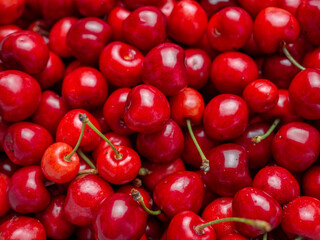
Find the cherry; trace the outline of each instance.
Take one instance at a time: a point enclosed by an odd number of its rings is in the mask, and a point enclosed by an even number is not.
[[[175,0],[164,0],[161,6],[158,7],[163,14],[164,14],[168,19],[171,14],[174,8],[177,3],[177,1]]]
[[[271,227],[270,230],[274,229],[281,223],[282,213],[282,209],[279,203],[273,198],[262,190],[255,188],[248,187],[242,189],[234,196],[232,204],[232,208],[233,216],[251,219],[263,220],[269,223]],[[244,225],[243,223],[235,223],[238,231],[243,235],[249,237],[255,237],[260,235],[264,233],[262,230],[248,225]]]
[[[7,197],[7,193],[9,182],[9,177],[6,175],[2,173],[0,173],[0,208],[0,215],[1,217],[7,213],[10,209],[10,206]]]
[[[108,15],[107,20],[107,22],[111,28],[112,32],[112,39],[116,41],[124,41],[123,26],[123,21],[130,15],[130,11],[121,7],[114,7]]]
[[[92,225],[87,225],[89,226],[78,227],[76,230],[76,236],[78,240],[95,240],[94,234],[94,230]]]
[[[149,217],[148,218],[147,225],[146,227],[145,234],[149,240],[160,240],[162,234],[164,230],[163,227],[158,220],[155,219],[157,218]]]
[[[133,10],[138,8],[141,7],[148,5],[153,6],[159,6],[165,1],[163,0],[124,0],[122,1],[126,8],[130,9],[128,10]]]
[[[99,56],[104,47],[107,43],[111,37],[111,29],[107,23],[102,20],[98,18],[92,17],[84,18],[79,20],[73,24],[68,32],[67,37],[67,45],[71,51],[72,55],[82,62],[86,64],[94,64],[98,62]]]
[[[299,36],[300,31],[298,22],[294,16],[289,12],[283,9],[275,7],[267,7],[260,11],[254,22],[254,37],[257,43],[261,50],[265,53],[272,53],[276,51],[282,41],[289,43],[291,43],[297,40]]]
[[[247,238],[242,236],[242,235],[236,233],[232,233],[227,235],[226,235],[219,239],[220,240],[250,240]]]
[[[130,44],[134,46],[143,51],[147,51],[160,44],[166,41],[166,32],[167,20],[165,16],[158,8],[151,6],[147,6],[145,7],[141,7],[132,12],[123,22],[123,32],[125,40]]]
[[[11,0],[9,1],[2,1],[0,4],[0,25],[12,23],[20,18],[22,14],[26,4],[26,0]]]
[[[253,30],[253,22],[250,15],[246,11],[241,8],[237,7],[227,7],[214,14],[210,20],[208,24],[207,33],[209,42],[214,49],[222,52],[235,50],[239,49],[244,46],[250,37]]]
[[[300,196],[300,188],[298,183],[294,176],[290,172],[284,168],[276,166],[268,166],[261,169],[256,175],[253,180],[253,187],[258,188],[269,194],[271,196],[279,202],[277,203],[283,204],[287,203]]]
[[[254,18],[257,16],[260,11],[268,7],[277,7],[279,1],[277,0],[268,0],[264,1],[254,0],[239,0],[239,3],[242,7],[244,9],[250,13]]]
[[[245,54],[238,52],[227,52],[219,55],[214,59],[212,63],[210,76],[212,82],[220,93],[231,93],[240,95],[245,87],[251,82],[259,78],[258,69],[256,64],[251,57]]]
[[[96,108],[96,109],[91,111],[91,114],[95,117],[99,124],[101,128],[101,132],[105,132],[104,133],[111,131],[109,125],[108,127],[108,123],[107,123],[105,118],[103,114],[103,106],[98,107],[100,108]]]
[[[109,83],[117,87],[131,87],[137,85],[141,82],[142,67],[142,63],[144,58],[141,52],[137,49],[127,44],[120,42],[116,41],[109,44],[105,47],[101,53],[99,63],[99,68]],[[123,71],[124,68],[127,71]]]
[[[41,8],[42,14],[44,18],[50,20],[55,21],[59,20],[64,17],[74,16],[77,12],[76,9],[75,1],[73,0],[57,0],[53,2],[50,0],[42,0],[40,1],[39,1]]]
[[[9,25],[4,25],[0,26],[0,42],[7,36],[12,33],[16,32],[21,31],[21,28],[16,25],[12,24],[7,24]]]
[[[290,12],[295,16],[296,16],[297,12],[298,9],[300,5],[303,1],[304,0],[282,0],[278,3],[279,5],[279,7],[284,9]],[[300,20],[299,21],[300,23]]]
[[[13,210],[19,213],[34,213],[45,209],[48,205],[50,201],[50,195],[43,183],[45,179],[43,175],[39,166],[28,166],[20,169],[15,172],[10,179],[7,194],[8,200],[10,205]]]
[[[7,155],[12,162],[19,165],[29,165],[37,163],[40,161],[43,154],[47,147],[53,143],[52,137],[48,131],[44,128],[36,124],[27,122],[19,122],[12,125],[8,128],[4,139],[4,143],[3,147]]]
[[[122,185],[117,191],[119,193],[124,193],[128,194],[133,197],[132,192],[135,194],[137,190],[139,193],[137,194],[140,194],[143,200],[143,202],[146,206],[147,208],[151,208],[153,204],[153,200],[152,200],[150,195],[149,194],[144,188],[139,185],[141,185],[141,181],[133,181],[133,183],[131,184]],[[146,214],[148,215],[147,212]]]
[[[75,2],[77,7],[79,11],[83,16],[90,17],[102,17],[102,16],[107,14],[111,11],[114,6],[116,2],[115,0],[76,0]]]
[[[205,51],[209,56],[212,61],[218,54],[218,52],[212,48],[212,47],[209,42],[207,34],[207,32],[205,32],[202,37],[200,41],[194,45],[193,46],[193,47],[201,49]]]
[[[161,129],[166,123],[170,116],[170,106],[164,94],[159,90],[155,87],[146,84],[142,84],[133,88],[128,95],[125,107],[124,116],[124,121],[128,127],[132,130],[137,132],[150,133],[155,132]]]
[[[244,100],[236,95],[228,94],[222,94],[213,98],[207,105],[204,112],[203,118],[203,122],[206,133],[211,137],[217,140],[226,140],[239,137],[245,130],[248,124],[248,109],[246,104]]]
[[[317,129],[308,124],[300,122],[294,122],[282,126],[273,139],[272,144],[272,150],[273,156],[276,162],[281,166],[292,172],[301,172],[305,170],[313,164],[317,159],[320,153],[320,148],[319,144],[317,144],[320,140],[320,135]]]
[[[200,5],[200,4],[195,1],[182,0],[177,3],[173,9],[168,19],[168,35],[178,42],[188,45],[192,45],[200,41],[202,36],[206,30],[208,20],[205,12]]]
[[[288,204],[284,206],[282,223],[281,224],[282,229],[286,232],[297,235],[313,239],[317,239],[320,234],[320,200],[310,197],[305,196],[303,197],[299,197],[295,199]]]
[[[72,72],[81,67],[87,67],[87,65],[80,62],[81,61],[75,60],[71,62],[67,65],[67,66],[65,70],[64,77],[64,78]]]
[[[20,166],[19,166],[15,164],[10,160],[9,159],[6,154],[0,154],[0,173],[5,175],[9,177],[10,177],[15,173]]]
[[[320,200],[320,193],[319,188],[320,190],[320,166],[314,166],[310,168],[309,169],[309,170],[304,173],[302,184],[302,189],[305,195],[316,198]]]
[[[46,240],[46,232],[44,227],[40,222],[40,221],[34,218],[22,216],[17,216],[11,218],[1,225],[0,226],[0,238],[8,240],[26,239],[31,240]]]
[[[9,123],[3,120],[2,116],[0,116],[0,151],[3,151],[3,147],[5,135],[7,130],[10,125]]]
[[[302,64],[304,66],[307,68],[319,68],[320,66],[320,48],[317,48],[312,51],[305,54]]]
[[[206,13],[208,17],[209,18],[210,18],[216,13],[226,7],[238,6],[238,4],[236,0],[201,0],[200,3],[202,7]]]
[[[147,216],[144,211],[139,205],[139,204],[132,199],[132,197],[127,194],[121,193],[114,193],[109,196],[101,205],[100,209],[98,210],[97,214],[93,223],[96,238],[101,239],[139,239],[144,233],[146,228],[147,220]],[[124,228],[127,231],[123,231]]]
[[[68,221],[67,220],[64,215],[63,209],[63,205],[65,200],[65,196],[60,196],[52,199],[50,203],[47,208],[43,211],[39,213],[37,213],[36,217],[38,218],[45,228],[47,237],[55,239],[65,239],[71,236],[72,234],[75,230],[75,226]]]
[[[171,43],[165,43],[159,45],[148,52],[148,53],[144,59],[142,69],[142,81],[146,84],[150,84],[156,87],[166,95],[171,96],[177,94],[181,90],[187,87],[188,82],[188,78],[185,63],[185,54],[183,49],[178,45]]]

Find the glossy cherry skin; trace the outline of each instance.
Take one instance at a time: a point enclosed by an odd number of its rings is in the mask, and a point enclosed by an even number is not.
[[[99,210],[99,206],[102,202],[113,193],[113,190],[109,184],[100,177],[96,175],[92,174],[87,174],[79,176],[74,180],[73,180],[69,186],[66,198],[64,204],[63,208],[66,219],[70,222],[78,226],[85,226],[90,224],[94,221],[96,212]]]
[[[244,9],[250,13],[254,18],[257,16],[260,11],[268,7],[277,7],[279,1],[277,0],[267,0],[263,1],[255,0],[238,0],[239,3],[242,7]]]
[[[39,166],[28,166],[20,169],[15,172],[10,179],[7,195],[8,200],[12,209],[19,213],[34,213],[45,209],[48,205],[50,201],[50,195],[43,183],[45,179],[43,175]]]
[[[2,173],[0,173],[0,215],[1,217],[7,213],[10,209],[10,207],[9,202],[7,198],[7,191],[9,183],[9,177],[6,175]]]
[[[124,121],[128,127],[132,130],[137,132],[150,133],[155,132],[161,129],[166,123],[170,116],[170,106],[168,101],[163,93],[155,87],[150,85],[145,84],[141,84],[133,88],[128,95],[127,100],[125,106],[124,117]]]
[[[4,143],[3,147],[7,155],[12,162],[19,165],[29,165],[34,164],[40,161],[43,154],[47,147],[53,143],[52,135],[44,128],[36,124],[27,122],[20,122],[14,124],[9,127],[5,136]]]
[[[189,171],[184,171],[182,172],[174,173],[161,180],[156,186],[153,192],[153,198],[155,203],[168,217],[172,218],[180,212],[188,210],[192,211],[196,213],[200,210],[202,202],[204,195],[204,185],[199,175],[196,173]]]
[[[88,112],[84,110],[80,109],[75,109],[66,113],[60,122],[57,129],[56,136],[56,142],[64,142],[68,144],[73,147],[75,147],[81,132],[82,124],[81,120],[79,118],[79,114],[85,114],[94,126],[100,130],[100,127],[96,119]],[[85,126],[85,129],[83,137],[81,141],[80,146],[84,151],[90,151],[96,148],[102,139],[88,126]]]
[[[263,220],[269,223],[271,227],[271,229],[275,229],[281,222],[282,214],[282,209],[279,203],[273,198],[260,189],[248,187],[240,190],[234,197],[232,205],[233,216],[237,217],[241,217],[249,219],[254,219]],[[249,237],[255,237],[260,235],[264,233],[264,231],[242,223],[235,223],[238,231],[243,235]]]
[[[75,230],[75,226],[68,221],[67,220],[64,215],[63,209],[63,205],[65,200],[65,196],[58,196],[60,197],[53,198],[50,203],[48,207],[43,211],[39,213],[37,213],[36,217],[38,218],[43,225],[46,231],[47,237],[55,239],[65,239],[71,236],[71,235]]]
[[[133,180],[138,174],[139,170],[141,166],[141,160],[138,154],[132,149],[128,147],[124,146],[116,146],[115,147],[121,155],[121,156],[118,160],[113,150],[109,147],[105,148],[99,155],[97,159],[97,168],[100,175],[107,181],[113,184],[117,184],[118,185],[127,183]]]
[[[71,53],[67,45],[67,35],[71,27],[78,19],[74,17],[65,17],[56,22],[52,28],[51,28],[49,36],[49,47],[51,51],[55,52],[58,56],[63,57],[71,57]]]
[[[166,233],[167,237],[166,239],[169,240],[177,240],[181,239],[188,240],[214,240],[216,239],[216,235],[214,229],[210,226],[203,229],[203,233],[199,234],[193,229],[197,226],[205,223],[205,220],[203,219],[195,213],[191,211],[183,211],[174,216],[172,220],[171,220]]]
[[[4,1],[0,3],[0,25],[12,23],[17,20],[19,19],[22,14],[26,4],[26,0],[12,0],[8,1]]]
[[[35,74],[40,72],[44,70],[47,64],[49,57],[49,50],[46,44],[41,35],[31,31],[19,31],[9,35],[1,42],[0,49],[0,56],[3,62],[5,67],[9,69],[13,69],[22,70],[30,74]]]
[[[59,20],[64,17],[73,16],[77,13],[77,9],[74,0],[57,0],[53,2],[50,0],[42,0],[38,3],[40,3],[42,14],[44,18],[50,20],[55,21]]]
[[[320,70],[316,68],[308,68],[295,76],[291,83],[289,87],[289,95],[295,110],[297,114],[306,119],[320,119],[320,85]]]
[[[305,196],[297,198],[288,204],[284,206],[282,223],[281,224],[282,229],[286,232],[300,236],[306,237],[312,239],[317,239],[320,235],[320,201],[315,198]]]
[[[213,98],[207,105],[204,112],[203,118],[203,122],[205,130],[208,135],[214,139],[219,140],[226,140],[239,137],[245,130],[248,124],[248,108],[244,100],[236,95],[228,94],[222,94]]]
[[[200,0],[200,3],[203,9],[206,13],[209,19],[216,13],[223,9],[223,8],[235,6],[239,6],[238,5],[237,1],[233,0]]]
[[[130,15],[130,11],[129,11],[126,9],[119,6],[114,8],[113,8],[110,13],[109,13],[107,18],[107,22],[111,28],[112,32],[112,39],[116,41],[124,41],[123,26],[123,21]]]
[[[68,105],[72,108],[79,108],[88,110],[93,109],[103,104],[107,98],[108,94],[108,84],[102,74],[97,70],[93,68],[89,67],[81,67],[68,74],[64,79],[62,85],[62,96],[66,101]]]
[[[130,88],[119,88],[110,94],[105,103],[103,107],[103,115],[110,129],[116,133],[124,135],[128,135],[134,133],[134,131],[129,128],[124,121],[124,117],[125,107],[127,100],[128,95],[131,90]]]
[[[228,143],[226,144],[222,144],[212,149],[207,156],[209,163],[210,169],[207,174],[202,173],[202,177],[204,182],[210,190],[217,193],[222,196],[229,197],[233,196],[236,192],[245,187],[251,186],[252,180],[250,174],[248,170],[248,155],[246,151],[242,146],[235,144]],[[234,181],[235,178],[238,181]]]
[[[134,201],[130,195],[122,193],[116,193],[109,196],[102,204],[100,208],[97,213],[96,217],[93,224],[95,231],[95,235],[97,239],[108,239],[112,240],[121,239],[138,239],[144,234],[147,222],[147,216],[144,211],[137,202]],[[124,228],[127,231],[123,231]]]
[[[302,172],[313,164],[317,159],[320,153],[320,148],[319,144],[320,139],[320,135],[317,129],[308,124],[300,122],[295,122],[284,125],[279,130],[273,139],[272,144],[272,150],[273,156],[277,163],[281,166],[292,172]]]
[[[293,175],[289,171],[284,168],[276,166],[266,166],[259,171],[254,178],[253,183],[253,187],[258,188],[262,190],[267,193],[275,199],[281,204],[284,204],[289,202],[300,196],[300,189],[299,184]]]
[[[147,239],[154,240],[160,240],[161,236],[164,231],[164,228],[160,222],[154,217],[149,216],[148,218],[145,235],[147,236]]]
[[[275,7],[269,7],[264,9],[259,13],[254,22],[254,37],[257,43],[261,50],[265,53],[272,53],[276,51],[279,47],[281,42],[284,41],[287,43],[291,43],[297,40],[299,36],[300,30],[299,24],[295,17],[289,12],[283,9]]]
[[[316,198],[320,200],[320,166],[313,166],[305,173],[304,174],[302,184],[302,190],[305,195]]]
[[[184,0],[178,2],[173,9],[168,19],[168,35],[178,42],[184,44],[189,45],[193,45],[199,41],[206,30],[208,20],[205,12],[200,5],[200,4],[195,1],[190,1]]]
[[[312,51],[307,53],[306,53],[303,59],[302,65],[307,68],[320,68],[320,48],[317,48]]]
[[[250,15],[246,11],[241,8],[237,7],[228,7],[221,10],[217,13],[213,15],[208,24],[207,33],[209,42],[214,49],[222,52],[235,50],[239,49],[245,45],[249,38],[253,30],[253,22]]]
[[[220,54],[216,57],[212,63],[210,76],[212,82],[220,93],[231,93],[240,95],[245,87],[251,82],[258,79],[258,69],[256,64],[251,57],[245,54],[238,52],[228,52]]]
[[[68,111],[68,107],[64,99],[60,96],[54,92],[49,90],[47,91],[42,92],[41,99],[40,103],[37,109],[33,114],[32,117],[32,121],[37,124],[44,127],[46,129],[52,134],[50,135],[55,135],[58,125],[60,121],[67,112]]]
[[[72,55],[82,62],[86,64],[94,64],[98,62],[99,56],[104,47],[107,43],[111,37],[111,29],[107,23],[102,20],[98,18],[92,17],[83,18],[74,23],[71,27],[67,35],[67,45],[71,51]]]
[[[20,166],[19,166],[15,164],[10,160],[9,159],[6,154],[0,154],[0,173],[5,175],[9,177],[10,177],[15,173]]]
[[[270,125],[261,122],[257,122],[248,126],[244,133],[238,138],[233,141],[235,143],[243,146],[247,150],[249,161],[249,168],[261,168],[267,165],[267,164],[271,158],[271,148],[272,140],[274,136],[273,132],[265,139],[258,143],[252,142],[252,138],[258,136],[262,136],[267,132],[270,127]]]
[[[107,14],[111,11],[114,6],[116,2],[116,0],[76,0],[75,2],[77,7],[79,11],[83,16],[90,17],[102,17],[102,16]]]
[[[167,20],[165,16],[158,8],[151,6],[144,6],[146,7],[141,7],[132,12],[123,22],[123,34],[126,41],[127,42],[132,45],[143,51],[147,51],[160,44],[166,41],[166,34]]]
[[[142,156],[146,157],[149,161],[162,164],[171,162],[177,159],[181,155],[184,148],[184,143],[183,134],[181,129],[177,123],[173,120],[169,119],[163,127],[159,131],[152,133],[139,133],[136,142],[137,146],[137,150]]]
[[[0,26],[0,42],[7,36],[12,33],[16,32],[21,31],[21,28],[16,25],[12,24],[7,24],[9,25],[4,25]]]
[[[133,87],[141,82],[142,66],[143,61],[144,57],[140,51],[134,47],[124,43],[116,41],[109,44],[105,47],[101,53],[99,63],[99,68],[109,83],[114,86],[119,87]]]
[[[185,54],[183,49],[179,46],[175,44],[171,43],[165,43],[159,45],[148,52],[148,53],[144,59],[142,69],[142,81],[146,84],[150,84],[156,87],[166,95],[171,96],[177,94],[181,90],[186,87],[188,83],[188,79],[187,72],[185,64]]]
[[[40,222],[40,221],[34,218],[22,216],[16,216],[12,218],[11,218],[1,225],[0,226],[0,237],[1,239],[12,240],[24,239],[33,240],[46,240],[46,232],[44,227]]]

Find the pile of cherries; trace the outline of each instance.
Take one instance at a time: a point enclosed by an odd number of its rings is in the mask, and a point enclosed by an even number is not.
[[[80,239],[85,240],[289,240],[320,240],[320,0],[11,0],[1,0],[0,5],[0,240]]]

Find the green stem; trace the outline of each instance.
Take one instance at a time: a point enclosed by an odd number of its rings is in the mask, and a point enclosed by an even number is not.
[[[149,209],[145,204],[142,196],[138,190],[134,188],[132,188],[131,191],[131,195],[134,200],[137,201],[146,212],[151,215],[158,215],[162,213],[161,210],[154,211]]]
[[[305,237],[300,236],[296,238],[294,239],[296,240],[301,240]]]
[[[295,60],[292,56],[288,50],[286,46],[286,43],[283,43],[283,47],[282,48],[283,52],[287,58],[288,58],[290,62],[302,71],[306,69],[305,67],[304,67]]]
[[[265,232],[263,236],[263,240],[267,240],[267,234],[269,233]]]
[[[261,136],[257,136],[252,138],[251,141],[255,143],[258,143],[265,139],[272,133],[279,123],[280,121],[280,119],[276,118],[278,119],[275,119],[273,123],[265,134]]]
[[[88,169],[84,170],[80,171],[79,170],[78,175],[89,174],[98,174],[98,173],[97,169]]]
[[[90,159],[84,154],[81,148],[80,147],[77,151],[77,152],[82,159],[93,169],[96,169],[95,165],[94,165]]]
[[[198,143],[197,139],[196,139],[192,129],[191,122],[188,118],[186,121],[188,130],[191,137],[201,157],[202,161],[202,166],[200,168],[204,171],[202,172],[207,173],[210,169],[209,165],[209,161],[204,154],[199,144]]]
[[[79,138],[78,137],[78,141],[72,152],[65,156],[64,159],[65,161],[70,162],[71,160],[71,158],[76,151],[77,151],[79,147],[84,134],[86,123],[84,122],[83,121],[82,126]]]
[[[82,122],[86,124],[95,132],[103,139],[107,142],[114,152],[115,154],[115,158],[117,159],[121,159],[122,157],[122,156],[110,141],[95,127],[91,122],[86,115],[87,114],[79,114],[79,118]]]

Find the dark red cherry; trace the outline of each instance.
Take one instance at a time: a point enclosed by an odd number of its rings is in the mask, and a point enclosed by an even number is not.
[[[8,158],[6,154],[0,154],[0,173],[1,173],[8,176],[9,177],[11,177],[14,173],[15,172],[21,167],[15,164]]]
[[[116,2],[116,0],[75,0],[76,5],[79,11],[83,16],[90,17],[101,17],[108,14],[112,9],[114,6]]]
[[[91,114],[95,117],[99,124],[101,128],[101,132],[105,133],[111,131],[109,125],[108,127],[108,123],[107,123],[105,118],[103,114],[103,106],[100,107],[96,109],[91,111]]]
[[[6,175],[2,173],[0,173],[0,215],[1,217],[5,215],[10,209],[9,201],[8,201],[7,197],[7,193],[9,182],[9,177]]]
[[[92,17],[84,18],[79,20],[73,24],[68,32],[67,37],[67,45],[71,51],[72,55],[82,62],[86,64],[94,64],[98,62],[99,56],[101,52],[111,37],[111,29],[108,24],[104,21],[98,18]]]
[[[269,223],[271,227],[271,229],[275,229],[281,222],[282,216],[282,209],[279,203],[273,198],[260,189],[248,187],[240,190],[234,197],[232,204],[233,217],[240,217],[250,219],[254,219],[263,220]],[[243,235],[249,237],[255,237],[260,235],[264,233],[264,231],[260,229],[241,223],[235,223],[238,231]]]
[[[7,130],[10,125],[9,123],[3,120],[2,116],[0,116],[0,151],[3,151],[3,147],[5,135]]]
[[[309,68],[297,74],[292,81],[289,87],[289,95],[293,105],[295,112],[302,117],[306,119],[320,119],[320,69],[314,68]]]
[[[48,205],[50,201],[50,195],[43,183],[45,179],[43,175],[39,166],[28,166],[20,169],[15,172],[10,179],[9,185],[7,193],[8,200],[10,205],[13,210],[19,213],[33,213],[44,210]]]
[[[68,74],[64,79],[62,85],[62,96],[66,101],[68,105],[72,108],[79,108],[88,110],[93,109],[102,105],[106,101],[108,94],[108,84],[102,74],[97,70],[93,68],[89,67],[81,67]]]
[[[142,69],[142,81],[147,84],[150,84],[156,87],[166,95],[171,96],[176,94],[188,85],[188,79],[187,72],[185,64],[185,54],[183,49],[178,45],[171,43],[165,43],[159,45],[148,52],[148,53],[144,59]]]
[[[170,116],[170,106],[168,101],[163,93],[155,87],[150,85],[145,84],[141,84],[133,88],[130,92],[127,98],[124,115],[124,120],[127,126],[132,130],[138,132],[148,133],[155,132],[161,129],[166,123]]]
[[[200,0],[200,3],[202,7],[206,13],[208,17],[209,18],[210,18],[216,13],[226,7],[238,6],[238,4],[236,0]]]
[[[205,12],[200,5],[200,4],[195,1],[182,0],[178,2],[173,9],[168,19],[168,35],[178,42],[183,44],[190,45],[196,44],[201,38],[206,30],[208,20]]]
[[[240,95],[245,87],[251,82],[259,78],[257,65],[252,58],[245,54],[238,52],[227,52],[219,55],[214,59],[212,63],[210,76],[212,82],[219,92],[224,93],[231,93]]]
[[[114,86],[119,87],[133,87],[141,82],[142,64],[144,57],[140,51],[134,47],[124,43],[116,41],[109,44],[105,47],[101,53],[99,63],[99,68],[109,83]]]
[[[27,73],[31,74],[35,74],[39,73],[44,70],[47,64],[49,57],[49,50],[42,36],[34,32],[30,31],[19,31],[9,35],[1,42],[0,49],[0,56],[3,63],[6,68],[11,69],[23,70]]]
[[[314,166],[304,173],[302,184],[302,190],[305,195],[316,198],[320,200],[320,166]]]
[[[19,19],[22,14],[26,4],[26,0],[11,0],[9,1],[1,1],[0,6],[0,25],[12,23]]]
[[[222,94],[213,98],[207,105],[204,112],[203,118],[203,122],[206,133],[211,137],[217,140],[226,140],[239,137],[245,130],[248,124],[248,108],[244,100],[238,96],[230,94]]]
[[[71,236],[72,234],[75,230],[75,226],[68,221],[67,220],[64,215],[63,209],[63,205],[65,200],[65,196],[60,196],[52,199],[50,203],[47,208],[43,211],[39,213],[37,213],[36,217],[38,218],[45,228],[47,237],[55,239],[65,239]]]
[[[138,8],[141,7],[148,5],[153,6],[159,6],[165,1],[163,0],[124,0],[122,1],[124,5],[124,6],[130,10],[133,10]]]
[[[265,53],[272,53],[276,51],[280,46],[280,44],[283,40],[287,43],[291,43],[297,40],[299,36],[300,31],[299,24],[296,18],[289,12],[283,9],[275,7],[269,7],[265,8],[259,13],[254,22],[254,37],[257,43],[261,50]]]
[[[151,6],[146,6],[137,9],[131,13],[123,22],[123,31],[124,39],[130,44],[134,46],[143,51],[147,51],[160,44],[166,41],[166,34],[167,20],[165,16],[158,8]]]
[[[219,239],[220,240],[249,240],[249,238],[247,238],[239,234],[235,233],[231,233],[231,234],[226,235]]]
[[[282,221],[281,226],[284,231],[297,236],[300,236],[312,239],[318,239],[320,235],[320,201],[315,198],[304,196],[295,199],[288,204],[284,206],[283,213],[283,217]]]
[[[292,172],[301,172],[305,170],[313,164],[317,159],[320,153],[320,145],[318,144],[320,141],[320,135],[317,129],[308,124],[300,122],[294,122],[285,125],[279,130],[273,139],[272,144],[272,150],[273,156],[276,162],[281,166]]]
[[[79,176],[74,180],[73,180],[69,186],[66,198],[63,205],[64,214],[67,220],[72,223],[79,226],[83,226],[90,225],[94,220],[100,204],[109,196],[113,193],[113,190],[109,184],[100,177],[96,175],[92,174],[87,174]]]
[[[19,165],[29,165],[37,163],[40,161],[43,154],[47,147],[53,143],[52,135],[44,128],[36,124],[27,122],[20,122],[14,124],[9,127],[5,136],[4,143],[3,147],[7,155],[12,162]]]
[[[238,0],[240,5],[242,6],[242,8],[249,12],[254,18],[257,16],[260,11],[268,7],[277,7],[279,1],[277,0],[267,0],[263,1],[255,0]]]
[[[76,236],[78,240],[95,240],[94,234],[94,230],[92,225],[87,225],[89,226],[78,227],[76,230]]]
[[[7,24],[9,25],[4,25],[0,26],[0,42],[7,36],[12,33],[16,32],[21,31],[21,28],[16,25],[12,24]]]
[[[196,213],[200,210],[202,202],[204,195],[204,185],[199,175],[196,173],[189,171],[184,171],[182,172],[174,173],[161,180],[156,186],[153,192],[153,198],[156,205],[167,215],[172,218],[180,212],[188,210],[192,211]]]
[[[130,11],[119,6],[112,9],[107,18],[107,22],[111,28],[112,32],[112,39],[116,41],[124,41],[123,26],[123,21],[130,15]]]
[[[93,225],[95,230],[95,234],[96,238],[101,239],[108,239],[112,240],[121,239],[139,239],[144,233],[146,228],[147,220],[147,216],[144,211],[137,202],[132,199],[132,197],[127,194],[121,193],[116,193],[109,196],[102,204],[96,215]],[[127,229],[124,231],[122,230]]]
[[[145,235],[147,236],[147,239],[152,240],[160,240],[161,236],[164,231],[164,228],[160,222],[154,217],[149,216],[148,218]]]
[[[0,237],[1,239],[12,240],[24,239],[33,240],[46,240],[46,232],[44,227],[40,222],[40,221],[34,218],[22,216],[15,216],[8,220],[0,226]]]
[[[259,171],[256,175],[253,180],[253,187],[258,188],[269,194],[281,204],[284,204],[289,202],[300,196],[300,189],[299,184],[293,175],[289,171],[284,168],[276,166],[266,166]]]

